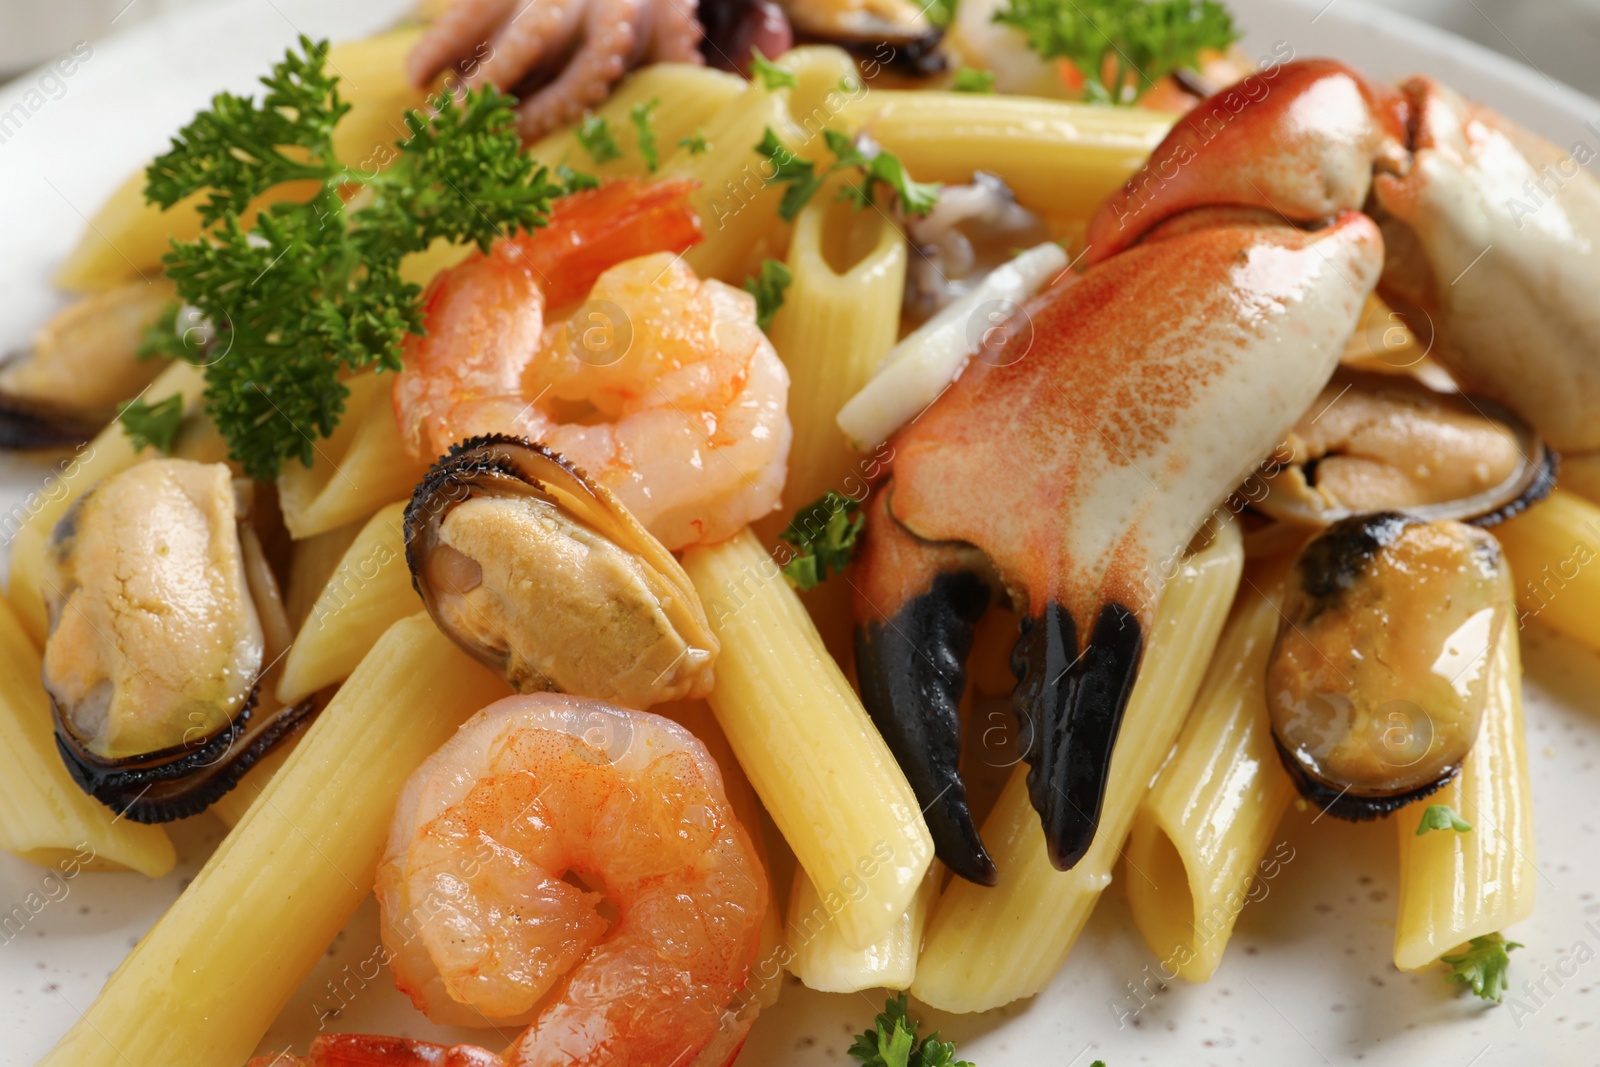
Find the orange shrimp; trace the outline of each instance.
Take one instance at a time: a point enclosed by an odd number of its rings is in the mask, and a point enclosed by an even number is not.
[[[303,1064],[309,1066],[454,1064],[464,1067],[539,1067],[572,1064],[645,1067],[731,1062],[755,1016],[755,999],[741,994],[757,954],[768,897],[766,878],[753,844],[729,807],[718,768],[700,741],[670,719],[565,695],[541,694],[506,698],[482,710],[413,774],[403,789],[378,877],[383,939],[398,985],[435,1022],[529,1026],[501,1056],[473,1046],[445,1047],[395,1038],[342,1035],[317,1039]]]
[[[690,184],[620,181],[560,200],[546,228],[496,244],[488,255],[476,255],[437,278],[425,302],[426,335],[410,338],[393,399],[406,447],[417,459],[433,459],[461,440],[485,433],[515,434],[554,449],[615,494],[668,549],[721,540],[777,507],[784,479],[791,431],[787,416],[788,373],[756,321],[753,297],[716,280],[701,280],[676,254],[698,239],[697,222],[685,199]]]

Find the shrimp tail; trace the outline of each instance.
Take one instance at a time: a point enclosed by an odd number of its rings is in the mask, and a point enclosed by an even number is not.
[[[557,200],[546,226],[499,243],[495,253],[530,264],[542,277],[546,305],[552,309],[576,303],[586,295],[603,272],[624,261],[659,252],[681,254],[702,240],[701,223],[688,198],[699,184],[688,180],[649,182],[637,179],[620,179]]]
[[[255,1057],[247,1067],[505,1067],[505,1061],[497,1054],[478,1046],[468,1045],[449,1046],[403,1038],[358,1034],[321,1035],[313,1040],[305,1056]]]

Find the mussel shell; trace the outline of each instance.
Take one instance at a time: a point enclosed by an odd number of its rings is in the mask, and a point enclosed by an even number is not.
[[[244,706],[230,722],[203,740],[144,755],[117,760],[105,760],[84,748],[73,734],[58,703],[51,701],[57,747],[72,778],[84,791],[120,815],[141,823],[160,823],[196,815],[231,790],[263,756],[295,729],[308,722],[318,709],[315,697],[282,709],[263,719],[257,719],[259,683]]]
[[[13,395],[0,391],[0,450],[23,451],[74,447],[91,439],[105,426],[108,419],[99,413],[88,415],[36,402],[30,398]],[[26,350],[8,354],[0,363],[0,367],[14,360],[30,358]]]
[[[1455,778],[1481,727],[1482,706],[1461,693],[1465,667],[1449,681],[1459,703],[1434,702],[1426,679],[1442,677],[1440,663],[1485,610],[1493,610],[1483,634],[1493,643],[1506,620],[1512,599],[1507,565],[1491,535],[1473,532],[1456,546],[1468,554],[1460,572],[1432,570],[1430,556],[1403,556],[1401,569],[1386,572],[1402,585],[1365,594],[1363,601],[1350,602],[1364,582],[1376,580],[1369,568],[1413,527],[1463,526],[1452,523],[1429,524],[1402,512],[1378,512],[1342,520],[1306,544],[1287,579],[1292,584],[1267,670],[1267,697],[1272,737],[1282,765],[1302,796],[1333,817],[1359,822],[1380,817],[1433,793]],[[1278,702],[1291,695],[1349,702],[1347,732],[1333,739],[1323,730],[1339,720],[1320,720],[1302,704],[1298,710],[1281,711]],[[1297,656],[1341,677],[1332,690],[1320,693],[1291,661],[1279,661],[1286,641],[1302,646]],[[1339,627],[1382,619],[1383,631],[1359,630],[1345,647]],[[1370,773],[1373,759],[1388,771],[1388,786],[1373,778],[1359,784],[1355,776]],[[1352,759],[1346,745],[1360,740],[1365,730],[1368,759]],[[1441,574],[1462,573],[1466,585],[1438,587]],[[1280,734],[1280,728],[1310,731],[1291,745]],[[1393,755],[1408,753],[1421,736],[1427,746],[1409,759],[1394,759]],[[1349,781],[1333,781],[1322,772],[1343,769],[1352,773]],[[1438,552],[1439,540],[1424,541],[1409,551]],[[1432,620],[1450,624],[1448,634],[1432,628]],[[1408,673],[1417,663],[1432,664],[1420,674]],[[1339,644],[1322,644],[1320,638],[1332,636]],[[1389,739],[1395,729],[1402,730],[1399,742]],[[1293,673],[1279,677],[1280,664]],[[1408,773],[1415,766],[1428,777]],[[1412,594],[1430,599],[1405,601]],[[1304,655],[1307,644],[1318,656]],[[1281,697],[1275,678],[1284,684]]]
[[[1369,372],[1341,371],[1329,388],[1345,383],[1345,390],[1357,389],[1376,394],[1408,394],[1419,409],[1430,402],[1441,408],[1466,406],[1472,414],[1501,423],[1511,431],[1517,443],[1521,461],[1514,473],[1497,485],[1467,497],[1433,503],[1351,502],[1351,506],[1325,506],[1313,490],[1309,500],[1294,492],[1285,481],[1305,464],[1291,464],[1277,471],[1268,472],[1264,480],[1266,492],[1259,496],[1252,492],[1240,494],[1252,509],[1275,519],[1304,526],[1323,527],[1378,510],[1400,510],[1422,521],[1451,520],[1488,528],[1513,517],[1548,496],[1556,483],[1560,457],[1543,442],[1526,422],[1501,405],[1481,397],[1436,392],[1409,377]],[[1330,405],[1320,398],[1309,415],[1314,425]],[[1313,465],[1327,457],[1314,457]]]
[[[458,633],[427,575],[430,556],[442,546],[441,528],[452,509],[476,496],[513,495],[541,498],[612,546],[637,560],[651,596],[655,597],[676,639],[684,643],[684,667],[668,679],[668,689],[698,670],[703,686],[690,681],[679,691],[665,695],[651,686],[651,693],[581,692],[623,704],[648,698],[648,702],[703,694],[718,646],[692,584],[672,554],[606,489],[589,481],[583,472],[550,448],[512,435],[490,434],[460,442],[432,468],[416,489],[404,517],[406,556],[415,587],[435,621],[458,646],[523,691],[559,687],[556,680],[536,672],[520,673],[514,667],[511,653],[483,645],[471,635]]]

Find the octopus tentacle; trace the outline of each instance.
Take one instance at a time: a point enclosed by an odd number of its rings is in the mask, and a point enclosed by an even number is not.
[[[655,62],[703,64],[704,59],[700,51],[702,28],[698,18],[698,0],[652,0],[655,11],[656,27],[652,42],[650,58]]]
[[[426,87],[439,72],[473,53],[482,43],[490,40],[496,30],[519,0],[458,0],[446,8],[413,48],[406,59],[406,73],[412,84],[419,88]]]
[[[641,44],[641,30],[644,26],[647,0],[590,0],[585,12],[584,41],[569,63],[553,81],[522,102],[518,109],[520,134],[525,141],[532,141],[578,118],[584,110],[602,102],[610,91],[610,86],[623,75]]]
[[[466,81],[474,87],[487,83],[509,92],[542,62],[567,50],[581,25],[586,4],[584,0],[513,0],[519,5],[496,36],[489,54]]]

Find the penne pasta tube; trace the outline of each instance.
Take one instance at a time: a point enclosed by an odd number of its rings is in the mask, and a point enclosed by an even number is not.
[[[619,157],[601,162],[594,159],[579,141],[576,125],[550,134],[526,149],[529,156],[553,170],[562,163],[576,170],[605,178],[646,175],[647,162],[639,147],[639,128],[632,116],[633,109],[649,107],[648,126],[654,136],[659,160],[664,160],[678,149],[680,141],[708,124],[746,90],[748,83],[736,74],[710,68],[685,64],[654,64],[636,70],[615,87],[605,101],[592,112],[604,122],[621,153]]]
[[[1492,654],[1488,700],[1481,730],[1457,778],[1435,793],[1398,811],[1393,819],[1399,846],[1399,891],[1394,952],[1395,965],[1404,971],[1426,968],[1459,944],[1526,919],[1533,911],[1537,876],[1532,806],[1523,723],[1519,637],[1508,624]],[[1419,836],[1417,832],[1425,810],[1436,803],[1448,805],[1473,827],[1470,831],[1431,830]]]
[[[118,816],[88,795],[73,781],[57,750],[49,699],[43,687],[41,656],[10,609],[0,602],[0,848],[42,866],[73,864],[84,869],[133,870],[154,878],[168,873],[175,864],[174,847],[162,827],[139,824]]]
[[[403,121],[406,111],[424,106],[424,93],[411,85],[404,72],[404,59],[422,32],[419,27],[409,26],[329,47],[327,68],[340,76],[339,93],[350,109],[336,126],[333,136],[335,155],[349,167],[373,170],[386,165],[395,153],[392,142],[409,135]],[[199,206],[205,194],[185,199],[166,212],[144,199],[146,177],[142,166],[111,195],[95,214],[77,245],[54,277],[58,287],[77,292],[99,291],[118,283],[161,271],[161,261],[173,240],[193,241],[200,233]],[[316,188],[315,183],[290,183],[274,188],[253,203],[256,210],[278,200],[308,197]],[[242,220],[246,226],[253,223],[253,213]]]
[[[681,147],[665,158],[659,175],[665,179],[691,179],[700,185],[689,198],[701,221],[705,239],[683,257],[701,278],[715,278],[738,286],[765,257],[780,255],[788,234],[777,212],[783,191],[765,183],[773,165],[754,150],[770,127],[789,150],[800,152],[800,142],[790,122],[784,91],[769,91],[753,83],[729,102],[704,127],[708,150],[697,154]]]
[[[1146,944],[1162,962],[1163,972],[1195,982],[1207,981],[1216,968],[1294,788],[1280,762],[1272,737],[1265,696],[1266,667],[1280,624],[1281,585],[1276,577],[1241,584],[1232,612],[1172,757],[1140,806],[1127,843],[1129,904]]]
[[[810,989],[825,992],[847,993],[876,988],[903,990],[911,986],[928,919],[945,870],[937,861],[930,866],[910,906],[884,937],[863,949],[847,945],[830,919],[829,903],[820,896],[803,869],[796,869],[789,905],[788,936],[792,954],[789,970]]]
[[[507,686],[440,634],[424,613],[396,622],[305,734],[295,751],[179,899],[114,972],[96,1000],[43,1062],[47,1067],[212,1067],[245,1062],[285,1003],[371,889],[400,784],[474,712],[508,693]]]
[[[403,527],[404,502],[397,502],[384,507],[368,521],[346,551],[316,599],[285,658],[277,690],[278,700],[285,705],[295,704],[315,692],[345,679],[393,623],[415,612],[421,606],[406,561]]]
[[[1173,117],[1137,108],[1112,108],[1025,97],[876,89],[853,98],[842,110],[841,120],[870,134],[884,149],[897,155],[917,180],[965,183],[977,169],[993,173],[1005,180],[1025,206],[1055,218],[1086,218],[1142,165],[1170,127]]]
[[[1052,242],[1035,246],[992,271],[968,293],[950,303],[888,352],[874,377],[838,411],[838,425],[858,450],[867,451],[883,442],[937,399],[959,375],[969,359],[984,346],[989,330],[1004,323],[1006,315],[998,310],[985,315],[991,303],[1014,307],[1068,269],[1068,259],[1062,247]]]
[[[403,444],[392,404],[392,375],[368,372],[349,378],[345,412],[333,435],[317,443],[315,459],[310,468],[292,460],[284,465],[278,483],[285,525],[294,539],[308,538],[353,521],[364,521],[383,506],[398,499],[408,499],[429,465],[411,460]]]
[[[1517,594],[1519,629],[1535,619],[1589,648],[1600,649],[1600,506],[1558,487],[1548,498],[1493,529],[1510,562]]]
[[[766,551],[748,529],[716,546],[691,548],[683,563],[698,592],[721,647],[710,704],[753,787],[814,884],[841,898],[834,920],[845,943],[862,949],[884,937],[910,906],[932,857],[932,843],[909,785],[839,667],[826,653],[812,621]]]
[[[1107,888],[1136,811],[1185,720],[1215,647],[1242,570],[1243,552],[1237,524],[1229,520],[1206,547],[1186,558],[1167,586],[1115,748],[1098,830],[1087,854],[1068,872],[1051,866],[1038,817],[1027,795],[1027,766],[1019,763],[983,826],[982,836],[999,870],[999,884],[992,889],[953,879],[935,906],[910,993],[933,1008],[957,1012],[986,1011],[1043,990],[1064,961],[1101,893]]]
[[[56,523],[74,501],[96,483],[156,453],[152,448],[136,452],[119,422],[113,421],[46,479],[42,487],[0,520],[0,526],[13,537],[8,593],[17,618],[37,648],[42,648],[47,632],[47,622],[41,587],[45,549]],[[187,415],[198,410],[204,388],[200,370],[186,363],[173,363],[142,394],[150,404],[181,392]]]
[[[846,203],[812,203],[797,217],[787,260],[793,279],[770,330],[774,345],[790,372],[789,413],[794,432],[783,499],[784,517],[831,489],[851,495],[845,481],[854,472],[857,484],[865,489],[857,459],[836,422],[843,404],[868,382],[882,357],[896,344],[906,265],[906,242],[894,222],[879,213],[855,214]]]
[[[363,524],[351,523],[292,544],[288,578],[284,588],[285,611],[292,630],[299,630],[348,549],[363,528]]]

